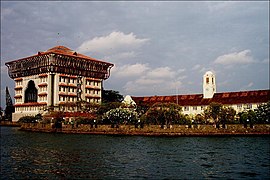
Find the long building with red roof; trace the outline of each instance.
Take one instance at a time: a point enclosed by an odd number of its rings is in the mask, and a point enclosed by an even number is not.
[[[53,109],[69,102],[83,101],[101,103],[101,93],[103,80],[106,80],[110,75],[110,70],[113,66],[113,64],[96,59],[79,53],[63,46],[56,46],[44,52],[38,52],[34,55],[16,60],[11,61],[6,63],[9,75],[15,82],[15,112],[12,117],[13,121],[18,121],[20,117],[27,116],[33,116],[37,114],[45,114],[49,109]]]
[[[228,92],[216,93],[215,75],[209,71],[205,73],[203,80],[203,94],[174,95],[168,96],[151,96],[141,97],[131,96],[131,99],[137,104],[145,104],[152,105],[157,102],[170,103],[174,103],[178,104],[183,107],[183,113],[188,115],[192,114],[194,115],[201,114],[210,103],[215,102],[220,103],[226,106],[231,107],[235,109],[237,113],[243,111],[254,110],[260,105],[269,101],[270,101],[270,90],[258,90],[248,91]]]

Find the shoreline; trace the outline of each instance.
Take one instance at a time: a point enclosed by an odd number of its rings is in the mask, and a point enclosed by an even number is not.
[[[255,125],[254,128],[247,127],[243,127],[243,125],[226,125],[226,128],[222,129],[222,128],[217,129],[211,125],[201,125],[195,128],[195,127],[188,128],[187,126],[183,125],[175,125],[171,128],[164,129],[157,125],[150,125],[143,128],[135,128],[134,125],[122,125],[118,128],[112,128],[108,125],[100,125],[96,128],[90,125],[81,125],[78,127],[73,127],[70,125],[66,125],[61,128],[54,128],[50,125],[39,124],[29,123],[23,123],[19,130],[23,131],[34,132],[50,133],[67,134],[79,134],[102,135],[125,136],[158,136],[175,137],[179,136],[186,137],[191,136],[195,137],[218,136],[270,136],[270,124],[265,124]]]
[[[21,124],[15,122],[5,121],[1,121],[0,124],[0,128],[1,126],[12,127],[21,127]]]

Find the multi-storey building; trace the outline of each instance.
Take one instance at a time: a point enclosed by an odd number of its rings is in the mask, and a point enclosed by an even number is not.
[[[270,90],[260,90],[248,91],[230,92],[216,93],[216,83],[215,76],[210,70],[204,74],[203,79],[203,94],[174,95],[168,96],[157,96],[139,97],[131,96],[132,100],[137,104],[142,104],[146,103],[151,105],[157,102],[176,103],[183,107],[182,109],[184,114],[193,115],[202,114],[207,107],[210,103],[215,102],[223,104],[224,106],[231,107],[238,113],[243,111],[254,110],[260,105],[269,101],[270,101]],[[133,102],[130,99],[129,102]]]
[[[12,117],[13,121],[18,121],[20,117],[27,116],[33,116],[37,114],[42,114],[62,104],[81,101],[101,103],[101,96],[103,80],[109,78],[110,70],[113,66],[113,64],[95,59],[78,53],[70,49],[63,46],[58,46],[43,52],[39,52],[35,55],[6,63],[10,77],[15,80],[15,112]]]

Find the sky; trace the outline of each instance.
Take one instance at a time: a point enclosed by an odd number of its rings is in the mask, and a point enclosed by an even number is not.
[[[202,94],[202,77],[206,71],[213,71],[216,76],[217,92],[229,92],[250,90],[269,89],[269,1],[218,1],[214,2],[204,1],[173,1],[167,2],[157,1],[118,1],[114,2],[88,1],[77,2],[69,1],[36,1],[1,1],[1,106],[5,108],[5,86],[9,87],[11,95],[14,96],[14,81],[8,76],[6,62],[33,55],[59,45],[65,46],[82,54],[114,64],[110,78],[104,81],[104,89],[109,90],[115,90],[120,92],[123,96],[127,95],[138,96],[186,94]]]

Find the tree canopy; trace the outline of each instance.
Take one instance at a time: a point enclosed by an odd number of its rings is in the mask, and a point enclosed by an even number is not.
[[[103,88],[102,93],[102,101],[103,103],[114,102],[122,102],[124,98],[123,97],[118,91],[110,90],[104,90]]]

